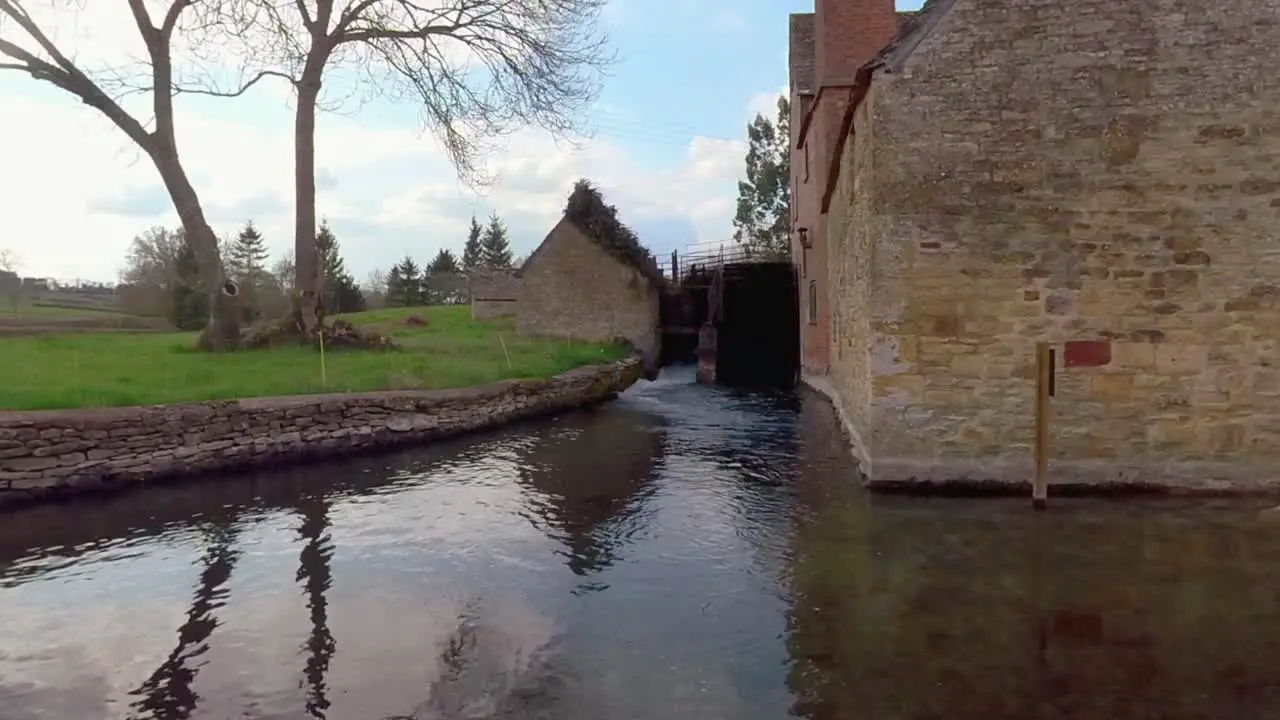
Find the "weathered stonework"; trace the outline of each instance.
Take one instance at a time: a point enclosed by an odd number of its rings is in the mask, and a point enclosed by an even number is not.
[[[659,319],[659,290],[638,270],[619,261],[590,239],[571,222],[565,219],[560,221],[522,268],[517,307],[517,325],[521,333],[537,336],[570,338],[593,342],[608,342],[621,337],[650,356],[656,350],[656,330]]]
[[[477,299],[471,300],[472,320],[487,320],[518,315],[518,301],[502,299]]]
[[[639,357],[618,362],[575,369],[550,379],[505,381],[475,388],[431,391],[388,392],[252,399],[181,405],[82,410],[0,413],[0,506],[66,495],[77,491],[120,490],[172,477],[300,461],[425,442],[545,414],[604,402],[635,382],[642,372]]]
[[[864,448],[861,462],[873,487],[929,482],[1024,483],[1032,468],[1035,343],[1054,343],[1059,363],[1052,432],[1051,482],[1235,490],[1280,486],[1280,280],[1280,74],[1280,18],[1272,2],[1234,0],[1209,6],[1184,0],[1147,3],[958,0],[897,72],[880,72],[856,111],[827,221],[833,313],[831,386]],[[1063,364],[1066,342],[1107,341],[1105,364]]]

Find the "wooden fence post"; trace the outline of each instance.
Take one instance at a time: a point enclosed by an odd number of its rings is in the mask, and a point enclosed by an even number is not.
[[[1047,504],[1047,469],[1049,450],[1049,432],[1052,407],[1051,399],[1054,393],[1055,375],[1055,354],[1049,343],[1038,343],[1036,349],[1037,371],[1035,411],[1035,436],[1034,453],[1035,473],[1032,485],[1033,508],[1043,511]]]

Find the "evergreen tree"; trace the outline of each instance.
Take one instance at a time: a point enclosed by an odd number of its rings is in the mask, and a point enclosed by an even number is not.
[[[745,180],[738,182],[739,195],[733,224],[735,241],[750,249],[770,253],[789,254],[791,220],[790,199],[790,133],[789,129],[790,107],[787,97],[779,97],[777,120],[772,122],[759,113],[748,127],[748,152],[746,156]]]
[[[172,296],[173,303],[170,320],[177,329],[184,331],[202,330],[209,321],[209,298],[199,284],[199,271],[197,259],[194,249],[183,234],[175,265],[176,282]]]
[[[229,246],[225,255],[228,274],[240,285],[244,321],[252,322],[261,316],[261,308],[262,288],[266,279],[266,264],[269,258],[269,254],[262,236],[250,220]]]
[[[464,246],[462,261],[462,269],[469,272],[482,264],[482,241],[483,230],[473,214],[467,240]]]
[[[326,314],[336,314],[358,312],[365,309],[365,300],[362,292],[354,277],[346,270],[337,241],[326,221],[322,221],[317,232],[316,242],[324,279],[324,295],[322,306]]]
[[[440,249],[427,268],[427,272],[431,273],[442,272],[458,272],[459,268],[458,261],[450,249]]]
[[[409,256],[405,256],[398,264],[393,267],[388,275],[387,285],[387,305],[404,307],[415,306],[423,304],[422,290],[422,274],[418,266]]]
[[[481,240],[481,265],[490,268],[509,269],[512,265],[513,257],[509,242],[506,225],[495,213],[491,215]]]
[[[383,305],[386,307],[392,307],[401,306],[401,301],[404,294],[404,285],[405,281],[401,273],[401,263],[397,263],[386,273],[383,295]]]
[[[459,263],[451,250],[441,249],[425,269],[421,279],[423,298],[427,304],[449,304],[456,293],[457,287],[456,275],[459,271]]]

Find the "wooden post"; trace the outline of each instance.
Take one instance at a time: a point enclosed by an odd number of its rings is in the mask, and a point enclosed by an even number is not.
[[[1049,428],[1054,379],[1054,353],[1048,343],[1038,343],[1036,348],[1037,372],[1035,411],[1035,439],[1034,452],[1035,472],[1032,488],[1033,507],[1038,510],[1045,509],[1047,502],[1047,480],[1046,475],[1049,450]]]

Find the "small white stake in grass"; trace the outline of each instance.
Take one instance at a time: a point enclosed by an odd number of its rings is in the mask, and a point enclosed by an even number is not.
[[[506,345],[502,334],[500,332],[498,338],[503,351],[509,369],[513,368],[512,362]]]

